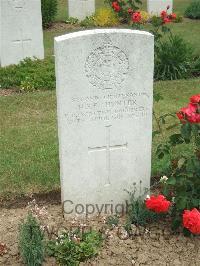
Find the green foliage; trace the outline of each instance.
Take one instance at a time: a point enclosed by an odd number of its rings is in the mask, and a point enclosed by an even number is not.
[[[134,184],[134,190],[131,192],[128,191],[129,196],[130,198],[128,208],[128,214],[127,225],[133,224],[137,226],[144,226],[152,222],[157,221],[160,216],[156,213],[149,210],[145,207],[145,204],[144,199],[147,193],[147,189],[142,195],[140,192],[139,196],[136,196],[137,188],[136,189],[136,184]]]
[[[57,14],[57,0],[41,0],[42,17],[42,21],[44,29],[45,28],[47,28],[54,22],[56,14]]]
[[[94,22],[94,15],[90,16],[88,16],[82,21],[81,21],[80,25],[84,27],[93,27],[95,25]]]
[[[200,0],[194,0],[196,1],[192,1],[188,7],[185,12],[185,16],[192,19],[200,19]]]
[[[163,19],[158,16],[153,16],[150,21],[152,29],[149,31],[154,35],[155,43],[155,63],[154,76],[155,80],[171,80],[187,78],[192,76],[192,74],[198,74],[198,62],[194,58],[193,54],[193,50],[186,41],[177,35],[172,35],[170,28],[167,27],[166,24],[163,24]],[[182,18],[178,16],[173,22],[180,22]]]
[[[183,16],[182,16],[178,14],[177,13],[176,19],[174,21],[175,23],[179,23],[183,21]]]
[[[109,26],[115,26],[119,24],[119,20],[117,15],[111,8],[107,8],[105,7],[97,10],[94,16],[94,25],[97,26],[102,26],[100,27]]]
[[[192,74],[195,78],[196,75],[197,77],[200,76],[200,56],[198,56],[194,58],[194,62],[192,70]]]
[[[49,241],[48,246],[48,252],[50,256],[54,256],[59,264],[60,265],[67,265],[72,266],[79,265],[80,262],[83,262],[94,256],[98,255],[98,250],[100,247],[102,243],[102,238],[101,234],[95,231],[85,232],[80,233],[80,230],[77,230],[73,232],[65,232],[61,235],[59,236],[57,240],[53,240]]]
[[[44,237],[43,233],[40,228],[40,225],[36,219],[31,215],[33,214],[28,214],[27,220],[20,226],[19,245],[20,253],[22,257],[25,264],[29,266],[37,266],[42,265],[42,264],[44,257],[44,243],[43,241]]]
[[[139,197],[138,199],[131,199],[131,202],[129,206],[128,219],[132,225],[133,224],[134,224],[138,226],[144,226],[150,223],[158,220],[159,216],[158,214],[149,210],[145,207],[144,199]]]
[[[23,91],[44,90],[44,89],[51,90],[55,88],[55,75],[54,62],[53,58],[50,57],[44,60],[40,60],[36,59],[37,60],[26,59],[18,65],[12,65],[4,68],[0,68],[0,87],[5,89],[6,88],[18,88]]]
[[[73,17],[69,17],[65,22],[66,22],[66,24],[74,25],[78,23],[80,21],[78,19]]]
[[[160,41],[157,47],[155,57],[155,71],[154,76],[156,80],[170,80],[181,79],[186,78],[190,76],[193,68],[193,63],[194,65],[192,50],[188,43],[183,40],[180,36],[175,35],[175,36],[171,35],[170,34],[169,39]]]
[[[106,224],[110,227],[108,228],[113,228],[113,226],[117,226],[119,223],[119,219],[116,215],[114,216],[108,216],[106,220]]]

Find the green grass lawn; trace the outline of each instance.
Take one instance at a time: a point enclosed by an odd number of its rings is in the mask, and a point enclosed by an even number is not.
[[[0,149],[1,153],[0,160],[0,195],[5,195],[11,192],[17,195],[26,193],[47,191],[58,188],[60,183],[59,176],[58,142],[57,135],[56,112],[56,102],[55,91],[40,92],[14,95],[4,97],[0,97]],[[157,82],[154,89],[163,95],[164,99],[155,105],[155,111],[160,114],[170,112],[176,112],[180,107],[185,106],[190,95],[200,92],[200,79],[185,80],[162,82]],[[165,168],[165,162],[159,162],[153,155],[152,174],[154,175],[162,172]],[[156,137],[153,143],[153,154],[156,146],[160,141],[160,137]]]

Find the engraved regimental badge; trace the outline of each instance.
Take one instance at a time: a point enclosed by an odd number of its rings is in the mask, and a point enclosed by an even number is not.
[[[100,47],[92,51],[86,59],[85,68],[86,75],[92,85],[97,88],[103,90],[120,88],[128,73],[129,67],[129,63],[127,55],[118,47],[113,45],[110,39],[106,39],[106,42]]]

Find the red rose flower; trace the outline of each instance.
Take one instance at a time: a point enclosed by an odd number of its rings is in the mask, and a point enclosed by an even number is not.
[[[134,12],[132,16],[132,21],[136,23],[139,23],[140,22],[142,17],[141,16],[140,12]]]
[[[192,95],[194,96],[190,97],[190,102],[193,103],[199,103],[200,105],[200,94],[196,94],[198,95]]]
[[[188,229],[191,233],[196,234],[200,234],[200,212],[195,208],[190,211],[191,210],[185,210],[183,214],[183,226]]]
[[[157,213],[167,212],[168,211],[170,206],[171,206],[171,202],[166,199],[163,195],[161,195],[155,196],[153,194],[150,198],[146,199],[145,204],[147,208],[148,209],[153,211]]]
[[[187,121],[191,123],[200,123],[200,113],[198,113],[198,108],[197,104],[191,103],[186,107],[182,108],[181,108],[179,112],[177,112],[177,116],[183,124],[184,123]]]
[[[112,3],[112,6],[115,11],[118,12],[122,9],[121,8],[118,2],[116,1]]]

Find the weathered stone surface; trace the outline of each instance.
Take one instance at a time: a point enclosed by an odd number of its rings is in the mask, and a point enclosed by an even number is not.
[[[23,59],[27,57],[36,57],[41,59],[44,58],[43,35],[42,28],[41,5],[40,0],[1,0],[0,3],[0,66],[6,66],[12,64],[17,64]]]
[[[79,18],[77,19],[81,20],[85,19],[86,16],[88,16],[92,15],[95,11],[95,0],[68,0],[68,16],[70,17]]]
[[[73,33],[55,38],[56,73],[57,79],[57,91],[58,125],[60,148],[60,157],[62,200],[66,214],[100,213],[104,214],[108,213],[126,211],[125,200],[129,198],[128,194],[125,190],[133,190],[133,182],[137,184],[138,191],[150,186],[151,157],[152,113],[154,45],[153,37],[150,33],[125,29],[97,29]]]

